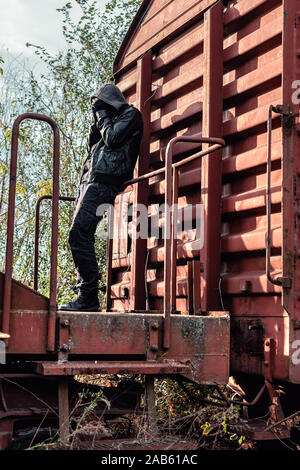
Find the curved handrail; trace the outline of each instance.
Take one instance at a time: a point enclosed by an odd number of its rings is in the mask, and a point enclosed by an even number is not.
[[[267,220],[266,243],[266,265],[265,270],[268,281],[274,285],[279,286],[286,288],[291,288],[291,279],[287,277],[282,276],[276,277],[272,276],[271,271],[271,248],[272,244],[271,223],[271,173],[272,147],[272,128],[273,112],[285,116],[289,116],[292,114],[284,112],[284,106],[280,105],[274,106],[270,104],[269,108],[267,124],[267,149],[266,188],[266,216]]]
[[[47,122],[52,128],[54,136],[53,149],[53,188],[52,211],[51,253],[50,284],[49,315],[48,320],[48,336],[47,347],[49,351],[54,351],[55,335],[56,301],[57,271],[57,252],[58,230],[59,181],[59,157],[60,139],[59,130],[55,122],[49,117],[45,115],[36,113],[24,113],[16,118],[13,125],[12,132],[10,171],[8,211],[7,234],[4,286],[3,312],[2,321],[2,332],[9,334],[9,324],[11,301],[12,273],[13,267],[13,251],[14,231],[15,209],[16,179],[17,168],[18,146],[19,128],[22,121],[26,119],[32,119]]]
[[[266,272],[267,278],[272,284],[277,285],[281,285],[280,280],[275,278],[271,275],[270,259],[271,253],[271,154],[272,132],[272,117],[273,111],[276,111],[276,108],[270,104],[267,125],[267,168],[266,172],[267,176],[266,191],[266,211],[267,221],[266,244]]]
[[[40,208],[41,202],[46,199],[52,199],[52,195],[44,195],[40,197],[39,197],[36,203],[35,214],[35,237],[34,260],[34,289],[38,291],[38,265],[39,243],[39,226]],[[72,202],[75,201],[75,197],[63,196],[59,196],[59,200]]]
[[[166,212],[168,207],[175,206],[175,200],[178,196],[175,190],[172,191],[172,185],[176,188],[176,179],[178,175],[178,168],[192,161],[214,152],[225,145],[224,139],[213,137],[203,137],[199,133],[192,136],[180,136],[172,138],[169,142],[166,149],[166,154],[165,167],[152,171],[133,179],[127,181],[124,185],[132,185],[163,173],[165,173],[166,188],[165,193],[165,204]],[[176,252],[177,248],[176,241],[174,234],[174,221],[169,225],[167,218],[167,214],[165,211],[164,251],[165,249],[164,262],[164,333],[163,344],[167,350],[170,346],[170,314],[176,300]],[[173,164],[173,146],[179,142],[183,142],[204,144],[214,144],[207,148],[198,152]],[[107,310],[109,310],[111,305],[110,293],[111,287],[111,283],[108,279],[106,293]],[[112,255],[112,240],[108,240],[108,264]],[[172,236],[170,233],[170,226],[172,227]],[[172,216],[174,220],[174,212]]]
[[[181,166],[195,159],[211,153],[225,145],[224,139],[211,137],[203,137],[199,133],[192,136],[180,136],[172,138],[167,145],[165,165],[165,179],[166,183],[165,194],[165,203],[166,211],[171,207],[175,200],[173,197],[178,186],[176,182],[177,174],[177,169]],[[172,235],[168,226],[167,214],[165,212],[164,265],[164,332],[163,345],[167,350],[170,346],[170,325],[171,305],[176,301],[176,269],[177,247],[174,231],[175,231],[174,222],[174,211],[171,212],[171,225]],[[179,142],[216,144],[202,151],[195,155],[182,160],[174,165],[173,162],[173,146]],[[173,180],[173,168],[175,177]]]

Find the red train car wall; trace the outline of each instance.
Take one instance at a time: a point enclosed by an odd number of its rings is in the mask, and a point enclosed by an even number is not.
[[[297,82],[300,78],[300,0],[236,0],[232,1],[198,0],[144,0],[123,42],[114,64],[115,81],[129,102],[139,107],[144,116],[145,130],[136,176],[163,166],[167,144],[172,137],[200,133],[207,137],[224,137],[227,146],[212,157],[207,156],[184,167],[179,173],[179,206],[204,204],[204,246],[199,251],[195,229],[182,233],[177,250],[177,289],[176,309],[182,313],[190,311],[190,290],[193,283],[195,313],[225,309],[231,314],[231,368],[233,373],[263,374],[265,349],[271,341],[273,358],[273,378],[300,383],[297,349],[300,340],[299,211],[298,207],[300,164],[298,125]],[[129,216],[126,229],[132,229],[133,239],[119,239],[116,229],[113,245],[111,304],[112,310],[162,310],[164,241],[151,238],[144,240],[138,238]],[[164,203],[165,182],[161,175],[129,188],[117,199],[116,208],[126,213],[134,202],[147,204],[150,215],[155,204]],[[272,113],[270,191],[271,205],[270,228],[270,276],[275,279],[282,278],[281,285],[272,284],[266,275],[267,189],[267,159],[268,141],[267,124],[270,105],[285,105]],[[194,145],[190,144],[190,151],[183,154],[178,143],[174,153],[177,160],[193,153]]]

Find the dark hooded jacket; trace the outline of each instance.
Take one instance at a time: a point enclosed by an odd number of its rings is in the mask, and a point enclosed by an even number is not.
[[[120,190],[124,189],[124,182],[132,178],[134,169],[138,155],[143,132],[143,121],[141,113],[132,105],[128,104],[120,90],[114,84],[106,84],[97,91],[91,98],[97,97],[101,101],[97,101],[93,107],[94,120],[91,125],[87,144],[88,152],[88,156],[84,163],[80,182],[100,182],[117,186],[121,189]]]

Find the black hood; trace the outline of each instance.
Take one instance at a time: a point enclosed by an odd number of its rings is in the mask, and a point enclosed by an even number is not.
[[[122,93],[119,89],[118,87],[113,84],[107,84],[98,89],[91,97],[91,101],[94,97],[100,99],[104,102],[112,106],[118,111],[119,111],[121,107],[128,104]]]

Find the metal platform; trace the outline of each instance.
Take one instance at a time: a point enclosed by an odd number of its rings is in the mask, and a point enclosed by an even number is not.
[[[164,314],[152,313],[115,313],[109,312],[91,313],[58,312],[58,325],[59,358],[61,362],[77,360],[83,361],[86,356],[94,356],[101,364],[92,363],[80,370],[80,363],[76,363],[75,367],[61,364],[57,369],[62,371],[81,370],[110,371],[108,370],[131,371],[135,373],[157,374],[166,373],[170,374],[183,373],[193,380],[203,383],[212,384],[216,383],[223,384],[227,383],[229,374],[229,358],[230,326],[229,315],[224,312],[213,312],[209,315],[203,316],[171,315],[170,328],[170,346],[167,350],[163,345],[164,327]],[[122,363],[110,363],[100,357],[106,355],[122,357]],[[44,366],[50,370],[54,370],[56,366],[48,366]],[[112,356],[109,361],[115,361]]]
[[[228,312],[209,312],[208,316],[171,314],[170,331],[170,346],[167,350],[163,345],[164,325],[164,315],[160,313],[82,312],[56,312],[56,343],[54,353],[48,352],[47,347],[48,315],[46,310],[31,310],[15,305],[11,311],[10,322],[10,337],[7,348],[7,358],[11,355],[22,357],[29,355],[32,362],[39,363],[38,368],[39,373],[54,375],[53,371],[59,375],[71,375],[75,373],[100,373],[104,370],[131,370],[135,373],[183,373],[194,381],[209,384],[226,384],[229,376],[230,320]],[[74,365],[63,365],[68,361]],[[58,355],[59,362],[55,362]]]

